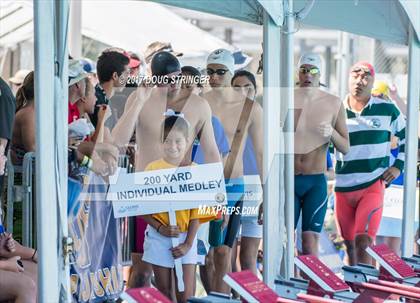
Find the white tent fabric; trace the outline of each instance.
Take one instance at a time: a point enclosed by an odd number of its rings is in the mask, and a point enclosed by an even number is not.
[[[411,22],[414,29],[417,40],[418,41],[420,41],[420,1],[406,0],[400,0],[399,2],[405,10]],[[407,30],[407,34],[409,32],[408,28]]]
[[[385,41],[407,45],[409,40],[408,34],[409,24],[413,24],[417,40],[420,41],[420,18],[418,14],[420,1],[414,0],[385,1],[380,0],[314,0],[314,4],[308,15],[302,22],[305,24],[344,31],[371,37]],[[156,2],[191,9],[258,24],[262,24],[262,9],[265,8],[277,26],[283,24],[282,0],[249,0],[239,1],[235,0],[219,1],[194,0],[190,1],[176,0],[150,0]],[[295,0],[293,5],[295,13],[302,9],[310,1],[306,0]]]
[[[280,1],[276,0],[213,0],[212,1],[206,0],[191,0],[187,1],[183,0],[151,0],[153,1],[163,3],[170,5],[208,13],[223,16],[225,17],[261,25],[263,24],[263,12],[266,11],[273,21],[275,25],[280,26],[283,22],[283,8]]]
[[[190,57],[203,56],[215,49],[222,48],[233,50],[232,46],[193,25],[161,5],[149,2],[131,1],[91,1],[82,1],[82,35],[106,44],[137,52],[143,52],[150,43],[156,41],[170,42],[175,50],[183,53]],[[33,10],[32,3],[27,1],[2,1],[0,3],[0,46],[6,47],[13,46],[22,41],[33,38]]]
[[[29,39],[33,39],[34,32],[33,17],[33,7],[31,3],[27,1],[0,1],[0,47],[6,47],[13,46],[17,43]]]
[[[409,41],[408,32],[410,23],[412,23],[416,33],[417,42],[419,41],[420,33],[420,17],[418,13],[420,9],[420,1],[394,1],[372,0],[343,0],[339,1],[323,0],[316,0],[312,8],[307,16],[302,22],[305,24],[327,28],[340,30],[370,37],[381,40],[395,43],[407,45]],[[305,0],[294,0],[295,11],[299,11],[308,2]]]
[[[134,51],[144,51],[149,44],[155,41],[161,41],[170,42],[175,50],[181,52],[194,56],[205,54],[217,48],[225,48],[233,50],[230,45],[193,25],[163,6],[155,3],[136,1],[100,1],[100,6],[97,1],[83,1],[82,6],[82,34],[93,39],[115,46]],[[114,19],[117,22],[109,22]]]

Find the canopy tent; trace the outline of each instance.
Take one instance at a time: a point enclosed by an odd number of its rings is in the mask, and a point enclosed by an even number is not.
[[[198,28],[163,6],[155,3],[134,1],[102,1],[100,5],[93,1],[82,1],[82,34],[86,36],[112,46],[118,46],[131,51],[144,51],[149,44],[155,41],[171,42],[172,46],[176,51],[184,53],[189,56],[199,56],[206,55],[213,50],[219,48],[225,48],[233,50],[232,46],[218,38]],[[109,22],[110,19],[119,20],[117,23]]]
[[[265,11],[277,27],[283,23],[283,10],[281,5],[279,5],[279,1],[265,0],[215,0],[211,1],[205,0],[191,0],[187,1],[181,0],[157,0],[157,2],[179,7],[208,13],[235,19],[256,24],[263,25],[264,21],[264,13]]]
[[[268,178],[264,192],[265,225],[264,229],[265,249],[273,242],[279,243],[280,241],[268,241],[268,230],[272,239],[277,235],[280,239],[279,229],[274,234],[270,223],[274,224],[282,210],[277,201],[282,201],[279,176],[284,158],[278,158],[282,137],[279,124],[280,108],[278,100],[285,100],[282,113],[292,108],[293,100],[293,91],[291,83],[293,60],[290,56],[290,50],[293,40],[293,4],[293,0],[288,0],[286,24],[281,35],[279,25],[283,24],[283,13],[282,1],[233,0],[229,1],[198,1],[161,0],[160,2],[203,11],[264,25],[264,49],[266,56],[264,62],[264,173]],[[55,87],[50,87],[53,80],[55,60],[63,67],[66,59],[59,47],[54,47],[54,38],[51,34],[51,28],[57,27],[56,41],[62,41],[65,36],[66,14],[54,14],[53,3],[46,1],[36,1],[35,9],[36,54],[37,80],[36,85],[37,99],[43,101],[37,105],[37,120],[44,121],[37,126],[37,146],[43,146],[43,152],[37,151],[38,170],[37,197],[47,209],[55,202],[49,191],[60,183],[59,176],[47,173],[57,170],[57,162],[52,168],[50,158],[57,159],[54,148],[61,154],[65,152],[65,144],[59,145],[52,133],[57,128],[57,134],[67,131],[57,120],[64,114],[52,109],[55,103],[66,102],[66,96],[57,97],[53,94],[61,89],[59,82],[55,80]],[[406,154],[406,173],[404,215],[414,217],[415,185],[415,163],[416,141],[418,117],[420,51],[418,41],[418,23],[420,10],[418,1],[413,1],[416,6],[408,5],[408,1],[398,1],[395,8],[401,13],[397,19],[389,21],[392,27],[401,23],[409,25],[405,32],[396,32],[389,36],[410,45],[409,90],[408,98],[409,108]],[[54,234],[48,237],[54,225],[55,215],[53,208],[48,214],[38,212],[39,222],[48,222],[49,231],[45,229],[39,229],[40,256],[39,274],[42,279],[40,285],[40,301],[57,302],[59,298],[56,289],[47,287],[48,282],[55,283],[57,275],[56,267],[48,268],[46,260],[58,253],[56,248],[49,243],[60,243]],[[375,36],[367,31],[384,23],[389,16],[372,14],[372,7],[381,12],[381,7],[392,1],[348,1],[339,2],[348,2],[358,6],[359,10],[350,10],[330,25],[342,30]],[[276,260],[272,260],[273,252],[268,249],[265,253],[265,281],[272,285],[273,274],[278,271]],[[413,238],[413,232],[406,223],[403,229],[406,237],[403,252],[406,256],[410,251],[410,237]],[[280,37],[284,56],[289,58],[285,72],[280,74],[280,70],[284,68],[280,62]],[[328,16],[333,6],[324,11],[324,17],[318,25],[328,24]],[[290,190],[293,186],[293,179],[289,179],[286,192],[286,200],[290,201]],[[64,82],[68,75],[64,69],[57,72],[56,76]],[[293,203],[289,203],[292,207],[287,208],[286,217],[292,218]],[[347,20],[357,20],[363,27],[359,29]],[[64,13],[68,2],[63,0],[59,8]],[[293,146],[293,140],[288,136],[285,146]],[[287,83],[288,87],[280,92],[280,78],[283,84]],[[361,6],[365,2],[376,3],[376,6]],[[65,186],[56,188],[62,195],[65,190]],[[418,21],[413,25],[408,16]],[[369,21],[375,18],[382,19],[374,21],[374,26]],[[293,258],[288,248],[288,259]],[[289,119],[288,125],[293,124],[293,119]],[[60,21],[54,24],[54,17]],[[280,99],[284,95],[288,99]],[[47,239],[53,240],[47,244]],[[359,19],[360,15],[366,18]]]
[[[409,41],[409,30],[410,23],[414,28],[416,41],[420,41],[420,19],[418,15],[419,1],[405,0],[388,1],[378,0],[343,0],[339,1],[323,0],[315,0],[308,15],[302,20],[304,24],[339,30],[390,42],[408,45]],[[150,0],[157,2],[188,9],[200,11],[262,25],[264,8],[272,19],[275,25],[279,26],[283,24],[284,15],[281,1],[259,0],[245,0],[241,1],[233,0],[216,0],[212,1],[202,0],[192,0],[188,1],[178,0]],[[311,1],[305,0],[293,0],[294,12],[300,11]],[[328,18],[332,12],[335,14],[332,18]]]
[[[213,49],[224,48],[234,51],[234,47],[220,39],[198,28],[163,6],[155,3],[134,1],[102,1],[100,5],[95,1],[82,1],[81,6],[81,35],[110,46],[117,46],[135,52],[143,52],[149,44],[155,41],[171,42],[174,50],[184,53],[183,59],[187,64],[203,65],[206,57]],[[0,46],[5,47],[13,47],[23,41],[29,40],[33,41],[33,7],[30,1],[0,1],[0,18],[1,22],[0,33]],[[121,20],[116,23],[108,20]],[[188,31],[188,35],[183,34]]]

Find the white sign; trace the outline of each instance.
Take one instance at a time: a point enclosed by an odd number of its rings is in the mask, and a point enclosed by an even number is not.
[[[225,185],[223,174],[223,167],[221,163],[208,164],[150,171],[141,172],[129,174],[120,171],[110,179],[110,184],[107,199],[113,201],[114,215],[117,218],[121,217],[142,215],[163,212],[197,208],[201,205],[212,206],[227,204]]]
[[[262,201],[263,197],[263,189],[261,185],[260,175],[244,175],[244,192],[243,209],[250,209],[252,208],[257,210],[259,205]],[[242,216],[258,216],[258,211],[253,213],[243,212]]]
[[[392,185],[385,189],[383,213],[383,217],[395,218],[402,220],[403,214],[403,190],[404,192],[403,186],[397,185]],[[419,194],[419,190],[417,187],[416,202],[417,200],[416,207],[416,221],[420,220],[418,217],[419,209],[419,199],[418,201]]]

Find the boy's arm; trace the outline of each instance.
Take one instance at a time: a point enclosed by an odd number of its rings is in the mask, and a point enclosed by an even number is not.
[[[402,172],[404,168],[405,152],[405,142],[406,124],[405,119],[397,107],[395,107],[395,115],[391,118],[395,119],[391,122],[391,128],[392,134],[398,138],[398,145],[399,149],[397,158],[392,166],[387,169],[381,177],[389,184],[393,182]]]
[[[346,122],[346,112],[343,104],[341,104],[335,125],[332,131],[331,140],[334,145],[342,154],[346,154],[349,152],[350,146],[349,135]]]
[[[151,95],[152,88],[148,87],[140,86],[135,91],[131,93],[127,100],[124,110],[124,112],[113,129],[111,135],[113,139],[115,144],[119,145],[123,145],[128,144],[132,136],[140,113],[147,99],[149,99]]]
[[[254,103],[252,110],[252,120],[249,129],[249,134],[251,138],[254,145],[255,155],[259,173],[262,185],[264,180],[263,177],[263,120],[262,122],[263,115],[262,108],[258,103]]]
[[[220,154],[217,147],[214,134],[211,117],[211,110],[208,104],[204,104],[202,109],[206,118],[203,122],[203,124],[201,132],[200,143],[205,156],[205,163],[216,163],[221,161]]]

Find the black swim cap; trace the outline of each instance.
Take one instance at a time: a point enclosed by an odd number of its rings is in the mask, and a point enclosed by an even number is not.
[[[179,62],[177,58],[169,52],[163,51],[155,54],[151,62],[151,67],[152,75],[155,76],[162,76],[170,74],[176,72],[181,71],[181,67]]]

